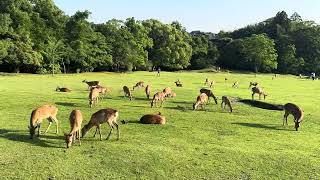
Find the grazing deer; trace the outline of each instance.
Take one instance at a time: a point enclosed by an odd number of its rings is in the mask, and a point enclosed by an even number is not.
[[[284,117],[283,124],[283,126],[286,121],[286,125],[288,125],[287,120],[287,119],[290,114],[294,116],[295,128],[297,132],[300,125],[300,124],[303,118],[304,114],[302,109],[296,105],[292,103],[288,103],[284,105],[283,108],[285,112]]]
[[[150,99],[151,87],[150,85],[147,85],[145,89],[145,92],[148,99]]]
[[[175,83],[177,87],[183,87],[183,85],[179,79],[175,82]]]
[[[238,88],[239,82],[237,81],[233,83],[232,88]]]
[[[101,128],[101,124],[106,123],[108,123],[109,127],[111,128],[109,133],[106,139],[107,140],[109,139],[114,128],[118,129],[117,130],[117,140],[121,139],[120,138],[120,132],[119,127],[116,121],[117,121],[119,114],[119,113],[117,110],[109,108],[105,108],[107,109],[102,109],[98,111],[92,115],[90,121],[83,127],[81,131],[82,133],[82,137],[84,137],[90,129],[94,126],[96,126],[96,130],[93,137],[95,137],[97,130],[100,136],[100,140],[102,140]]]
[[[61,88],[58,86],[56,89],[56,91],[63,92],[71,92],[71,89],[63,87]]]
[[[38,138],[40,134],[40,127],[43,120],[44,119],[48,119],[49,123],[48,127],[47,128],[44,133],[45,134],[47,133],[53,121],[57,122],[56,123],[56,134],[58,134],[58,121],[56,117],[58,110],[59,109],[52,105],[44,105],[32,111],[30,119],[30,125],[28,126],[30,133],[30,139],[32,139],[35,133],[35,131],[38,127]]]
[[[254,99],[254,95],[257,94],[259,94],[259,100],[261,100],[261,95],[265,96],[264,97],[264,101],[267,95],[263,90],[261,87],[258,87],[256,86],[252,88],[252,101]]]
[[[103,98],[108,92],[111,92],[111,89],[109,88],[98,85],[96,86],[92,86],[90,89],[91,91],[96,88],[97,89],[99,90],[99,98],[100,96],[103,100]]]
[[[90,109],[94,104],[95,106],[98,102],[99,94],[100,94],[100,90],[98,88],[94,88],[90,91],[89,96],[89,103]]]
[[[96,86],[100,85],[100,81],[91,81],[83,80],[82,82],[87,84],[88,85],[88,89],[90,89],[90,87],[95,86]]]
[[[161,103],[160,107],[162,107],[163,102],[166,96],[167,95],[163,92],[157,92],[153,97],[153,98],[151,102],[151,109],[154,105],[156,108],[156,104],[159,100]]]
[[[79,142],[79,145],[81,145],[80,134],[81,126],[82,120],[83,122],[83,117],[80,110],[73,110],[70,114],[69,118],[71,130],[70,131],[67,135],[67,133],[64,134],[65,138],[65,141],[67,145],[67,148],[71,147],[72,143],[75,143],[75,139],[78,138]]]
[[[166,123],[166,120],[164,116],[162,116],[160,112],[157,114],[149,114],[145,115],[140,118],[140,123],[145,124],[160,124],[162,125]]]
[[[124,96],[125,97],[129,97],[130,101],[132,100],[132,93],[128,87],[127,86],[123,86]]]
[[[233,108],[232,107],[230,98],[226,96],[222,96],[221,108],[224,108],[225,110],[226,105],[229,107],[230,111],[231,114],[233,110]]]
[[[200,93],[205,93],[208,97],[210,102],[210,97],[212,97],[217,105],[218,103],[217,98],[216,97],[211,90],[207,89],[202,89],[201,88]]]
[[[208,97],[205,93],[201,93],[197,98],[196,101],[197,102],[193,104],[193,110],[196,110],[199,105],[204,109],[205,107],[205,105],[208,101]]]
[[[165,95],[165,97],[169,97],[172,93],[172,89],[170,87],[166,87],[163,91],[163,92]]]
[[[257,82],[251,82],[249,83],[249,87],[250,89],[253,85],[254,87],[258,86],[259,83]]]
[[[139,81],[138,84],[137,82],[135,86],[133,86],[133,90],[136,88],[143,88],[144,86],[144,82],[143,81]]]

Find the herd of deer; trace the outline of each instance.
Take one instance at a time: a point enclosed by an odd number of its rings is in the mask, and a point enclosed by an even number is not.
[[[120,137],[119,125],[116,123],[120,113],[115,109],[107,108],[106,109],[102,109],[94,113],[87,124],[81,128],[83,117],[80,110],[74,110],[70,113],[69,120],[71,129],[69,133],[65,133],[65,139],[68,149],[77,138],[81,146],[80,136],[84,137],[91,128],[95,126],[96,128],[94,135],[98,132],[100,136],[100,140],[102,140],[101,128],[101,124],[106,123],[110,126],[110,131],[106,139],[110,138],[113,129],[117,129],[117,141]],[[49,125],[43,134],[47,133],[53,121],[56,123],[56,133],[58,133],[58,122],[57,118],[58,108],[52,105],[44,105],[32,111],[29,126],[30,136],[31,140],[36,133],[36,129],[38,137],[40,134],[40,127],[43,119],[48,119]],[[111,91],[112,89],[101,86],[100,81],[89,81],[83,80],[82,82],[87,84],[90,91],[89,96],[89,106],[91,107],[98,103],[99,98],[101,98]],[[288,103],[283,106],[283,110],[285,111],[283,125],[287,124],[287,118],[290,114],[294,116],[295,127],[297,131],[303,118],[303,112],[301,108],[296,105],[291,103]],[[206,104],[210,102],[210,98],[214,98],[215,104],[218,104],[218,100],[212,90],[203,88],[204,89],[200,89],[200,95],[197,96],[196,101],[193,105],[193,109],[195,110],[200,106],[204,109]],[[160,107],[162,107],[164,100],[171,97],[176,97],[176,93],[172,91],[171,87],[166,87],[160,92],[155,93],[151,102],[151,108],[156,106],[156,104],[160,102]],[[163,117],[160,112],[157,114],[148,114],[141,117],[140,122],[144,124],[165,124],[166,120],[164,116]],[[145,87],[143,81],[139,81],[132,89],[132,92],[127,86],[123,86],[124,97],[128,97],[131,101],[133,97],[132,93],[135,89],[144,88],[144,86],[147,99],[150,99],[151,88],[150,84]],[[259,87],[257,82],[250,82],[249,87],[252,91],[252,100],[255,94],[259,94],[259,100],[263,94],[264,100],[267,95],[260,86]],[[227,96],[222,96],[221,101],[221,108],[229,107],[230,113],[233,111],[231,98]],[[57,87],[56,91],[65,92],[71,92],[71,89]],[[207,77],[204,83],[210,87],[214,86],[214,81],[209,82]],[[175,83],[177,87],[182,87],[182,82],[178,79]],[[235,82],[232,87],[238,87],[239,82]],[[224,81],[228,81],[226,77]]]

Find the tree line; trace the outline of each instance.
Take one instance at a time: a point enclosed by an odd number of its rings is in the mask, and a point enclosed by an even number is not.
[[[152,70],[158,67],[165,70],[200,69],[217,66],[229,69],[264,72],[289,73],[293,74],[315,72],[320,72],[320,26],[312,21],[305,21],[296,12],[290,17],[283,11],[276,14],[276,16],[259,23],[230,32],[220,32],[216,34],[197,31],[189,33],[178,21],[166,24],[154,19],[138,21],[133,18],[129,18],[123,21],[115,19],[99,24],[88,22],[90,11],[76,12],[73,16],[68,16],[56,6],[52,0],[0,0],[0,71],[9,72],[46,73],[64,73],[102,71],[117,71]]]

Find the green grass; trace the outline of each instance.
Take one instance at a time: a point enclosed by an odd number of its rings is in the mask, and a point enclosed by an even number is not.
[[[107,73],[93,73],[49,76],[51,75],[31,75],[19,74],[15,76],[0,76],[0,177],[11,179],[121,179],[320,179],[320,156],[319,149],[320,135],[319,107],[320,97],[320,82],[300,79],[292,76],[281,76],[272,81],[272,75],[259,74],[256,78],[251,74],[206,73],[186,72],[173,73],[162,72],[160,78],[156,77],[156,73],[142,72],[136,72],[131,74]],[[234,113],[231,114],[212,103],[207,106],[205,111],[201,110],[193,111],[192,106],[206,77],[217,82],[213,90],[220,100],[222,95],[245,98],[251,98],[251,93],[248,87],[249,81],[258,81],[268,94],[267,102],[281,104],[292,102],[301,106],[305,112],[305,117],[298,132],[294,131],[294,125],[292,115],[288,126],[282,126],[283,112],[260,109],[241,104],[234,104]],[[131,121],[127,124],[120,124],[121,135],[120,141],[116,141],[116,130],[112,135],[109,141],[105,140],[109,128],[105,123],[102,127],[103,141],[92,138],[94,128],[82,140],[82,145],[75,144],[70,149],[66,149],[66,145],[63,139],[63,132],[69,132],[69,113],[74,109],[80,109],[84,116],[83,125],[87,123],[92,113],[107,107],[111,107],[120,111],[120,120]],[[55,135],[55,123],[50,129],[48,134],[30,140],[28,129],[30,114],[33,109],[46,103],[56,104],[59,109],[58,118],[61,126],[59,134]],[[123,97],[122,86],[127,84],[130,88],[140,80],[152,85],[152,94],[170,85],[177,94],[176,98],[165,101],[163,108],[150,108],[150,103],[145,97],[144,90],[133,91],[135,100],[131,102]],[[91,109],[88,106],[88,93],[86,84],[80,82],[84,79],[91,80],[100,80],[103,85],[114,88],[112,93],[95,107]],[[143,114],[159,112],[166,116],[167,123],[163,126],[135,124]],[[59,93],[54,91],[57,85],[73,88],[73,93]],[[175,87],[174,81],[179,78],[184,84],[182,88]],[[234,81],[239,81],[239,88],[235,89],[231,87]],[[46,129],[47,123],[46,119],[42,126],[42,131]],[[225,77],[229,79],[227,83],[223,82]]]

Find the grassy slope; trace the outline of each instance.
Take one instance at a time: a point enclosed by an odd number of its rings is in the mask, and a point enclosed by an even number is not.
[[[41,179],[52,178],[63,179],[86,178],[139,178],[146,179],[153,178],[164,179],[173,178],[180,179],[185,178],[200,179],[224,178],[257,179],[265,178],[298,179],[320,179],[319,133],[320,127],[318,106],[320,89],[319,82],[299,79],[289,76],[281,76],[272,81],[271,75],[260,75],[256,78],[251,74],[197,73],[162,73],[160,78],[156,77],[155,73],[137,72],[132,74],[96,73],[51,76],[35,75],[0,76],[0,96],[0,170],[0,177],[15,178],[29,178],[36,177]],[[191,107],[206,77],[216,81],[215,92],[219,98],[223,95],[246,98],[250,98],[251,94],[248,88],[248,81],[259,81],[270,95],[267,99],[268,102],[282,103],[293,102],[301,106],[306,114],[299,132],[295,133],[291,115],[288,127],[282,127],[282,120],[283,112],[258,109],[236,103],[234,113],[230,114],[222,110],[219,105],[209,104],[206,111],[192,111]],[[82,111],[85,119],[84,123],[88,122],[91,114],[104,107],[112,107],[120,110],[120,120],[137,121],[144,114],[160,111],[166,116],[167,124],[163,126],[142,125],[137,123],[121,124],[121,141],[116,141],[115,131],[109,141],[100,141],[92,138],[93,128],[83,140],[81,147],[77,144],[66,150],[62,132],[69,132],[68,116],[72,109],[77,108]],[[27,128],[32,109],[45,103],[55,103],[59,109],[58,117],[61,126],[59,135],[54,134],[55,130],[55,123],[51,128],[46,136],[42,136],[38,139],[30,140]],[[177,93],[176,99],[167,100],[164,104],[164,108],[151,109],[142,89],[134,92],[135,100],[130,103],[128,99],[123,99],[121,90],[123,85],[133,86],[138,80],[143,80],[148,84],[152,84],[152,94],[157,90],[161,90],[167,86],[171,86]],[[84,79],[93,80],[100,80],[105,86],[113,88],[113,92],[95,108],[88,108],[86,85],[80,82]],[[70,87],[75,91],[71,93],[58,93],[54,91],[57,85]],[[178,77],[184,84],[184,88],[176,88],[173,83]],[[238,89],[231,88],[233,81],[239,81],[240,85]],[[102,132],[105,138],[108,130],[107,125],[103,125]],[[48,122],[44,121],[42,131],[46,128]],[[229,81],[226,85],[223,77],[228,77]]]

